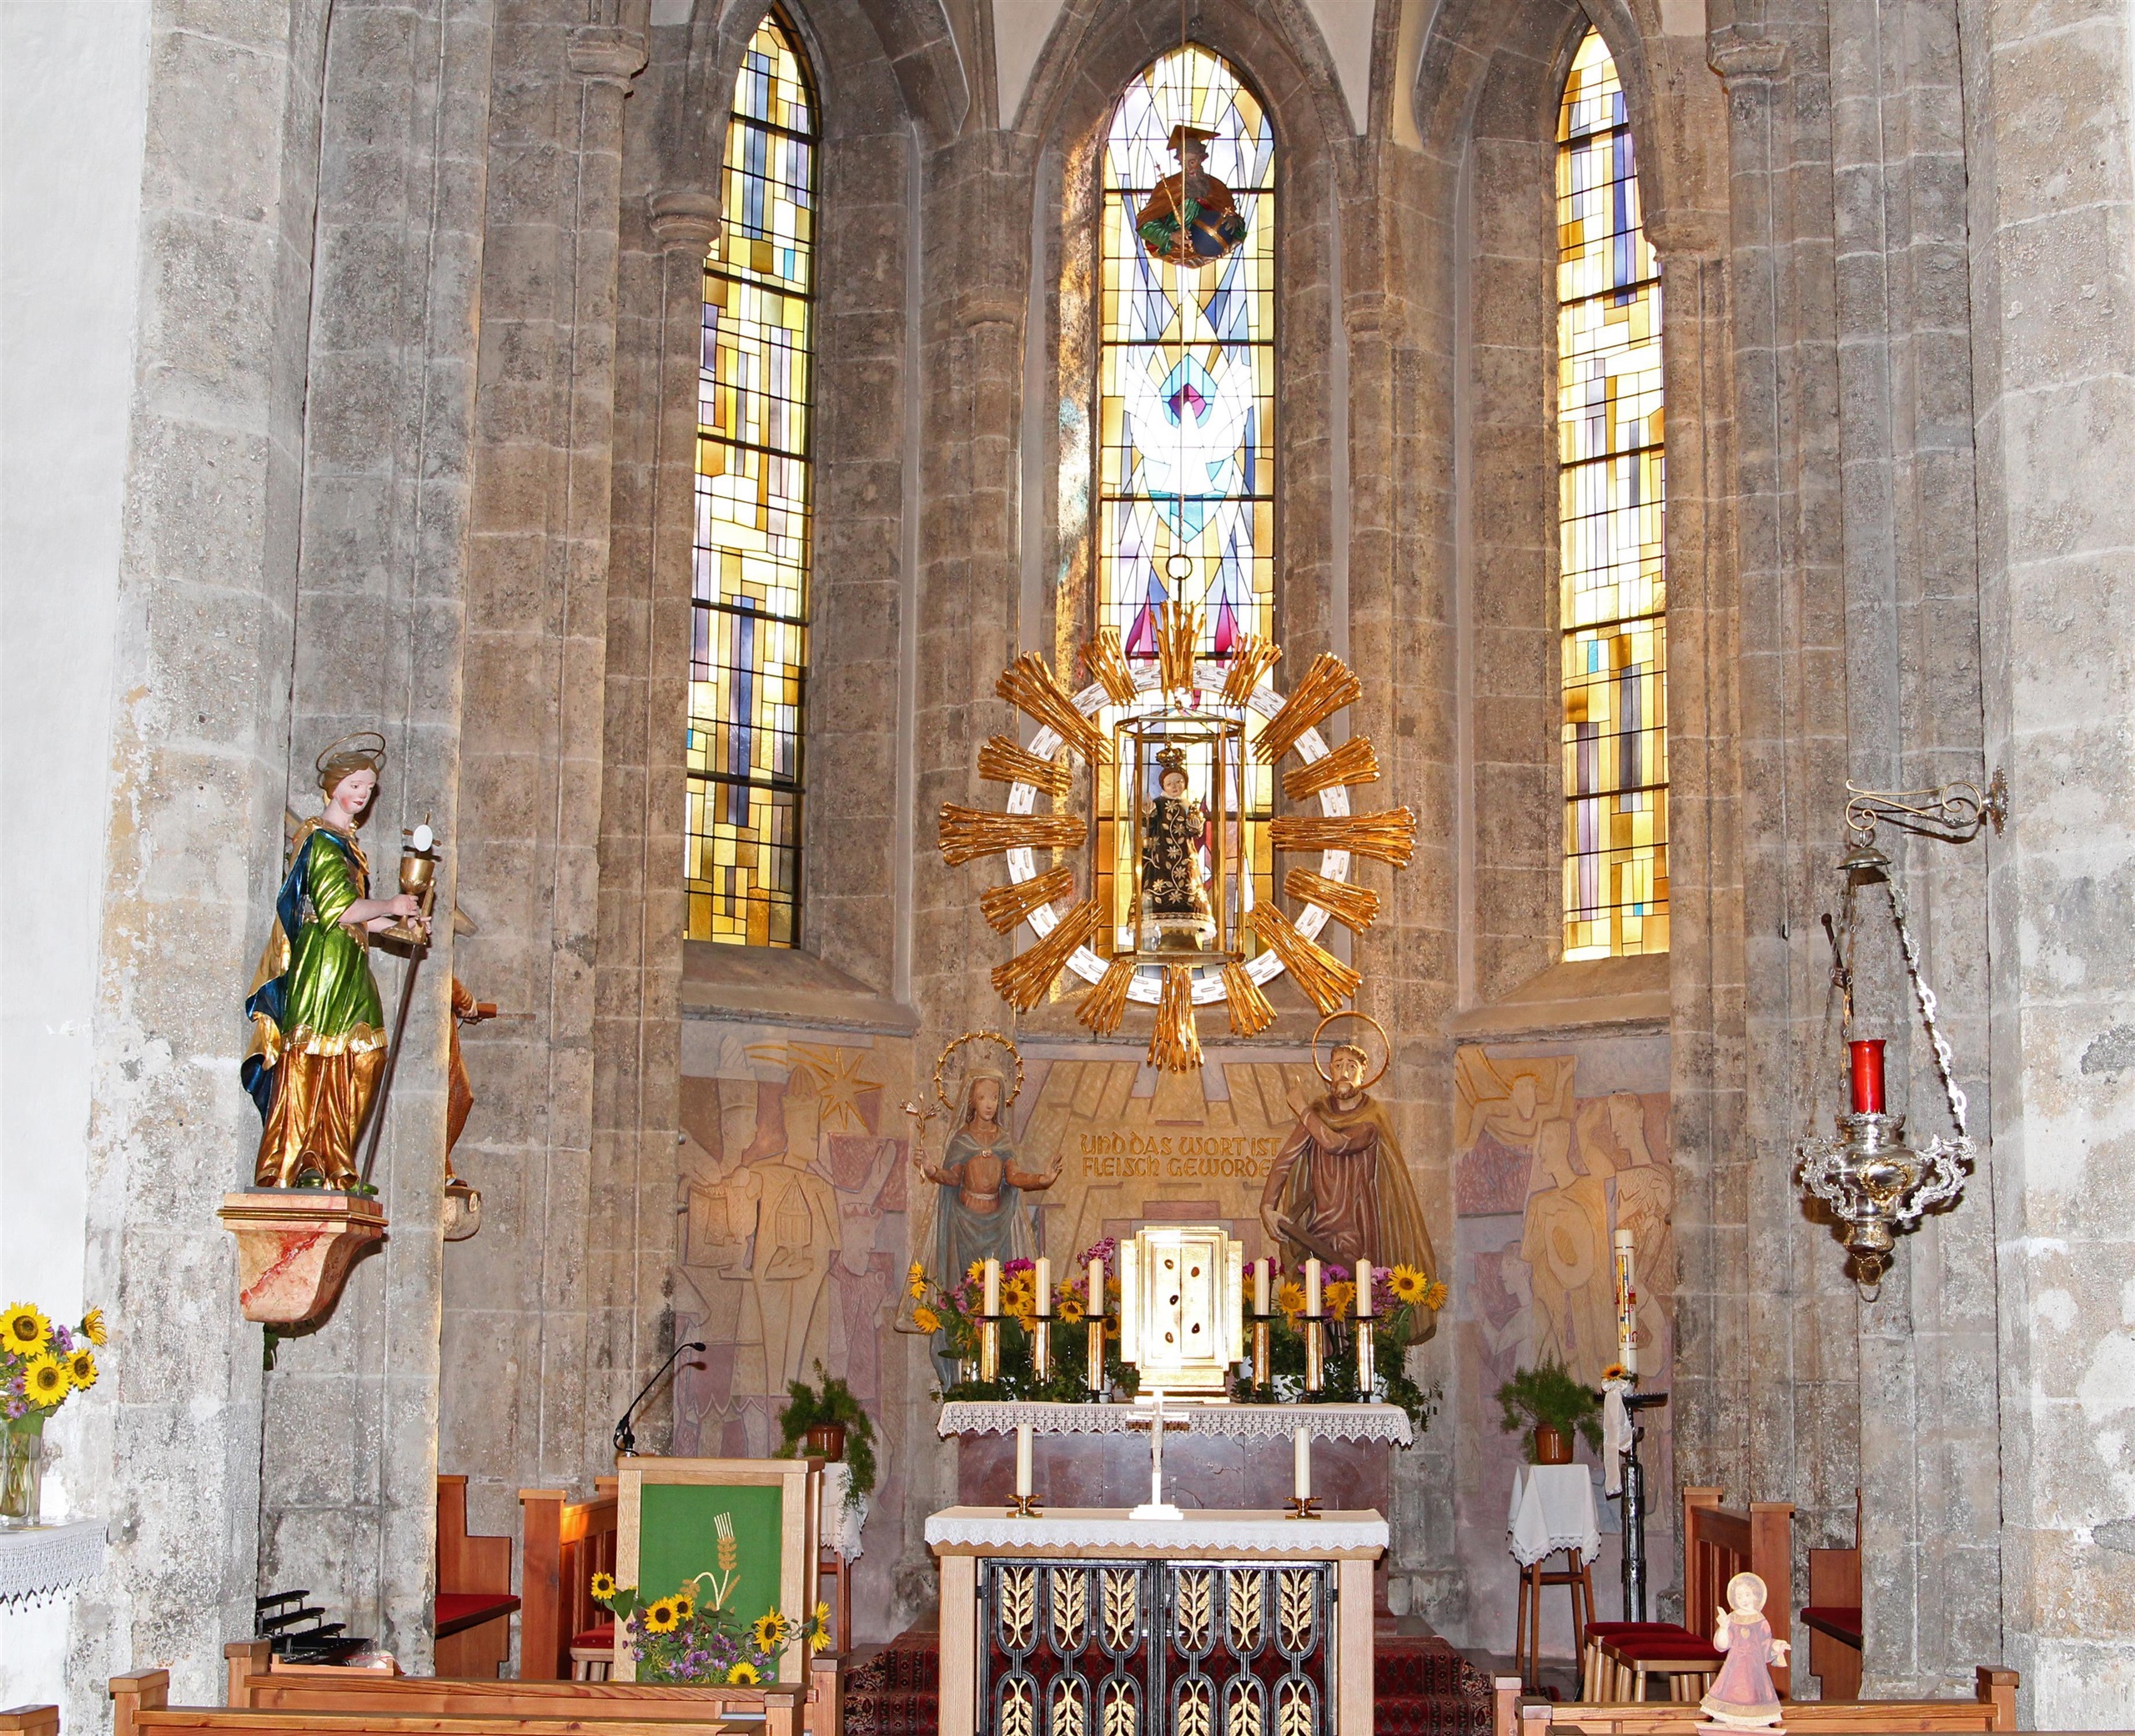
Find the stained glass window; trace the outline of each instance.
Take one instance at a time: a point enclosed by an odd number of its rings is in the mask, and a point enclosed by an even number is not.
[[[724,223],[705,261],[697,457],[686,862],[689,937],[738,944],[792,946],[797,940],[811,525],[812,267],[817,121],[811,79],[796,35],[775,8],[758,26],[737,76],[724,156]]]
[[[1599,32],[1589,32],[1577,54],[1564,93],[1558,138],[1560,509],[1565,820],[1565,958],[1665,952],[1668,945],[1666,698],[1662,303],[1657,263],[1643,230],[1632,134],[1615,63]]]
[[[1223,59],[1192,43],[1159,57],[1128,83],[1113,113],[1103,150],[1099,234],[1096,608],[1098,624],[1117,628],[1130,659],[1154,659],[1157,610],[1174,599],[1203,609],[1203,656],[1223,658],[1241,633],[1273,637],[1276,210],[1274,133],[1261,102]],[[1172,132],[1181,125],[1207,132],[1205,172],[1229,188],[1247,232],[1236,249],[1217,263],[1191,271],[1151,258],[1137,231],[1137,217],[1162,180],[1181,171]],[[1133,884],[1128,770],[1123,761],[1098,780],[1096,896],[1121,921],[1093,943],[1098,951],[1134,950],[1130,898],[1118,896]],[[1273,771],[1253,758],[1225,805],[1246,822],[1228,853],[1247,859],[1254,901],[1273,898],[1273,859],[1265,838],[1273,794]],[[1213,769],[1205,746],[1191,749],[1193,789],[1205,793]],[[1108,706],[1099,720],[1110,730],[1117,715]]]

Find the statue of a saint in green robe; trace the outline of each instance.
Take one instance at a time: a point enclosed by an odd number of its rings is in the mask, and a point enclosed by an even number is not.
[[[316,762],[324,809],[295,834],[262,961],[244,1006],[254,1031],[239,1075],[265,1123],[255,1165],[255,1186],[283,1187],[322,1184],[346,1191],[359,1185],[354,1152],[384,1067],[387,1046],[381,1001],[369,963],[369,936],[404,917],[424,927],[419,900],[411,894],[372,898],[369,862],[357,840],[357,829],[374,795],[385,757],[384,738],[369,732],[334,743]]]

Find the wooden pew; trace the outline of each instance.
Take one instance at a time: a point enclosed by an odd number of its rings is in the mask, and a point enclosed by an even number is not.
[[[293,1671],[244,1678],[260,1698],[287,1703],[216,1708],[168,1706],[168,1672],[152,1669],[112,1678],[113,1736],[153,1736],[160,1732],[201,1732],[208,1736],[677,1736],[682,1728],[705,1736],[799,1736],[801,1688],[788,1687],[752,1690],[637,1687],[629,1683],[538,1685],[508,1682],[398,1677],[363,1670],[340,1670],[346,1684],[323,1683],[310,1671]],[[395,1698],[367,1691],[397,1686],[404,1692]]]
[[[617,1479],[605,1477],[595,1480],[595,1497],[590,1502],[572,1503],[560,1489],[522,1489],[519,1497],[522,1510],[522,1540],[520,1677],[523,1681],[570,1679],[573,1674],[570,1655],[573,1637],[611,1623],[610,1613],[592,1601],[589,1585],[595,1572],[614,1572],[618,1527]]]
[[[265,1642],[255,1640],[225,1645],[229,1705],[236,1709],[295,1713],[374,1713],[409,1716],[488,1716],[610,1720],[615,1718],[702,1722],[763,1720],[766,1736],[839,1736],[841,1678],[839,1659],[813,1659],[810,1686],[661,1685],[620,1682],[519,1682],[402,1676],[362,1669],[271,1668]]]
[[[1976,1668],[1973,1698],[1864,1701],[1792,1701],[1785,1707],[1786,1730],[1819,1736],[1880,1736],[1880,1733],[2005,1732],[2017,1728],[2016,1698],[2020,1678],[2016,1671],[1982,1666]],[[1591,1736],[1687,1736],[1710,1730],[1695,1703],[1665,1702],[1556,1703],[1525,1694],[1518,1676],[1493,1678],[1494,1736],[1548,1736],[1550,1729],[1574,1728]]]
[[[0,1711],[0,1736],[58,1736],[59,1713],[57,1705],[23,1705]]]
[[[440,1474],[437,1478],[437,1588],[435,1610],[435,1668],[439,1676],[496,1678],[510,1652],[510,1616],[520,1608],[520,1599],[511,1593],[512,1542],[509,1537],[470,1535],[467,1528],[466,1476]]]
[[[1859,1502],[1856,1496],[1856,1543],[1852,1548],[1812,1548],[1807,1551],[1808,1596],[1799,1618],[1809,1632],[1808,1671],[1818,1678],[1821,1698],[1843,1700],[1858,1697],[1863,1664],[1863,1639]]]

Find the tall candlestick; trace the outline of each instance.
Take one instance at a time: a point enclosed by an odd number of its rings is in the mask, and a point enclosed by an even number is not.
[[[1294,1432],[1294,1493],[1299,1502],[1309,1501],[1311,1495],[1310,1442],[1309,1431],[1300,1426]]]
[[[1322,1313],[1322,1262],[1316,1257],[1308,1257],[1305,1266],[1306,1314],[1316,1319]]]
[[[1356,1321],[1354,1327],[1357,1342],[1357,1387],[1359,1400],[1366,1402],[1375,1402],[1375,1370],[1374,1321],[1367,1317]]]
[[[1087,1310],[1087,1376],[1089,1391],[1101,1397],[1105,1393],[1104,1351],[1105,1265],[1102,1258],[1093,1258],[1088,1262]]]
[[[1254,1312],[1260,1316],[1271,1312],[1270,1298],[1271,1277],[1270,1262],[1263,1257],[1255,1262]]]
[[[1359,1260],[1357,1266],[1357,1291],[1355,1311],[1359,1320],[1371,1317],[1374,1313],[1373,1290],[1374,1278],[1373,1267],[1369,1260]]]
[[[1635,1282],[1635,1242],[1632,1232],[1619,1229],[1612,1233],[1619,1351],[1618,1360],[1628,1375],[1637,1374],[1635,1335],[1635,1316],[1637,1300]]]
[[[1851,1100],[1852,1111],[1856,1114],[1883,1113],[1885,1096],[1884,1051],[1886,1039],[1867,1039],[1850,1041]]]
[[[1150,1504],[1153,1508],[1163,1505],[1163,1460],[1165,1426],[1163,1392],[1159,1389],[1154,1396],[1152,1424],[1152,1461]]]
[[[1036,1316],[1042,1319],[1049,1317],[1052,1312],[1051,1268],[1049,1257],[1041,1255],[1035,1261],[1034,1283],[1036,1299]]]

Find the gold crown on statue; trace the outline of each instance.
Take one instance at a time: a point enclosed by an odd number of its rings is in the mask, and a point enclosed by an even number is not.
[[[1186,772],[1188,757],[1185,749],[1174,743],[1160,748],[1154,756],[1158,765],[1164,772],[1175,771]]]

